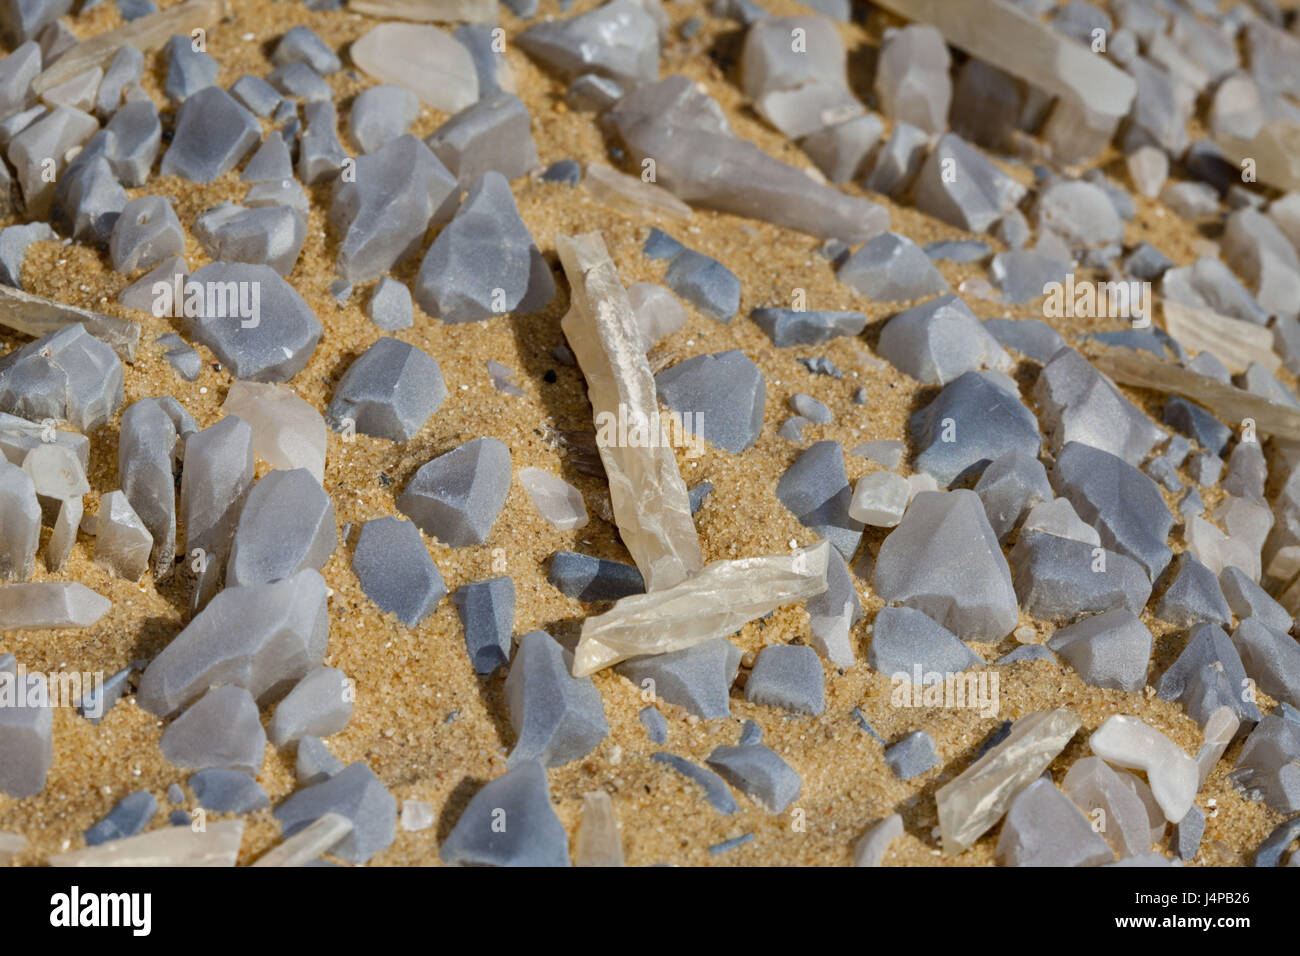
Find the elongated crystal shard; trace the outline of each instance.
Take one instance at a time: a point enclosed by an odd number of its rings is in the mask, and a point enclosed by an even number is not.
[[[126,839],[110,841],[88,849],[72,851],[48,857],[47,865],[61,867],[171,867],[175,866],[234,867],[244,827],[244,819],[209,822],[202,831],[188,826],[169,826]]]

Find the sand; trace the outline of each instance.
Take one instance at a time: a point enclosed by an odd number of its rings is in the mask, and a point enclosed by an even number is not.
[[[418,435],[406,444],[330,433],[325,478],[340,528],[355,529],[321,571],[332,589],[329,664],[357,683],[354,718],[327,746],[344,762],[366,761],[398,798],[431,802],[437,823],[425,832],[404,832],[372,865],[438,864],[438,846],[478,786],[502,773],[513,738],[503,696],[504,675],[475,676],[451,601],[412,630],[368,602],[349,566],[357,523],[396,512],[395,499],[418,466],[469,439],[489,434],[510,446],[515,470],[529,465],[556,472],[581,489],[593,520],[582,530],[560,533],[543,521],[517,480],[486,545],[451,549],[424,537],[450,591],[479,578],[509,573],[517,587],[516,634],[543,627],[568,640],[593,608],[565,597],[545,581],[549,555],[562,548],[629,561],[612,523],[605,485],[549,435],[593,432],[582,376],[552,359],[568,294],[555,255],[555,234],[601,230],[625,283],[661,280],[664,266],[639,253],[652,224],[723,262],[744,281],[740,316],[725,326],[696,313],[655,352],[657,363],[738,347],[761,367],[768,383],[767,412],[761,439],[740,456],[712,450],[679,462],[688,486],[707,478],[715,489],[696,518],[705,561],[784,551],[816,540],[774,498],[775,482],[807,443],[832,438],[849,450],[868,440],[905,438],[907,417],[935,394],[870,357],[882,323],[899,309],[870,301],[837,282],[813,237],[734,216],[698,211],[688,225],[632,217],[593,201],[585,190],[522,179],[513,184],[522,216],[556,273],[561,292],[545,313],[450,326],[417,312],[416,325],[394,335],[434,355],[447,381],[448,400]],[[1036,661],[999,669],[1001,709],[994,719],[966,710],[895,708],[890,703],[891,680],[862,664],[878,599],[860,577],[855,582],[867,612],[852,637],[859,664],[844,673],[826,664],[826,711],[819,717],[792,717],[746,702],[737,682],[730,720],[701,720],[661,702],[670,727],[667,747],[654,746],[637,719],[641,690],[610,670],[595,675],[609,722],[609,737],[586,758],[549,772],[554,808],[573,837],[584,793],[602,788],[612,796],[629,865],[846,865],[856,839],[881,816],[901,812],[907,833],[890,846],[885,865],[991,865],[996,830],[955,861],[940,857],[932,792],[967,765],[981,741],[1002,722],[1050,707],[1069,707],[1084,727],[1051,769],[1058,782],[1072,761],[1088,755],[1087,735],[1112,713],[1137,714],[1194,755],[1202,737],[1194,720],[1154,695],[1088,688],[1069,667]],[[0,830],[22,833],[31,843],[15,864],[35,864],[57,851],[82,847],[81,833],[132,790],[152,791],[164,808],[151,826],[165,826],[166,788],[190,775],[164,761],[157,747],[164,724],[126,697],[95,727],[68,708],[54,714],[55,759],[43,794],[20,802],[0,794]],[[12,651],[30,671],[116,671],[134,659],[152,657],[183,628],[193,579],[184,566],[158,584],[150,571],[137,583],[115,579],[93,562],[93,539],[82,534],[64,571],[51,577],[39,563],[33,580],[76,579],[113,600],[113,609],[96,626],[79,631],[0,634],[0,652]],[[182,324],[123,309],[115,297],[132,279],[112,272],[102,251],[44,242],[31,248],[22,273],[27,290],[142,322],[142,346],[126,377],[126,404],[148,396],[175,395],[203,427],[217,421],[231,377],[201,345],[204,369],[192,384],[174,374],[154,340]],[[347,365],[383,333],[364,316],[365,286],[340,308],[328,293],[338,238],[326,226],[327,187],[315,186],[307,246],[289,280],[314,308],[327,330],[307,367],[288,384],[321,410]],[[701,762],[716,745],[733,743],[746,718],[762,724],[765,740],[803,776],[803,792],[784,815],[768,815],[741,795],[736,816],[718,815],[692,784],[649,756],[662,748]],[[708,16],[703,3],[666,3],[673,28],[660,71],[686,73],[725,106],[736,132],[789,163],[811,167],[801,152],[758,118],[735,85],[740,27]],[[208,51],[220,61],[222,87],[246,72],[266,73],[274,40],[295,24],[308,24],[339,51],[378,21],[345,11],[310,13],[299,2],[237,2],[234,16],[208,31]],[[565,109],[563,87],[510,44],[508,53],[543,164],[572,156],[582,162],[611,162],[592,117]],[[1230,749],[1196,799],[1209,818],[1198,864],[1241,864],[1281,817],[1241,797],[1225,778],[1240,744]],[[871,318],[865,335],[820,347],[777,350],[746,316],[756,306],[789,305],[795,289],[805,290],[808,308],[859,309]],[[905,784],[885,766],[881,747],[850,715],[856,706],[890,742],[917,728],[934,736],[942,767]],[[1181,265],[1194,260],[1199,233],[1158,204],[1141,198],[1125,244],[1146,238]],[[202,210],[245,192],[234,171],[209,186],[156,178],[142,191],[171,195],[187,229]],[[809,639],[807,614],[793,605],[735,636],[749,666],[760,647]],[[116,418],[93,437],[87,514],[117,485]],[[795,391],[828,404],[836,423],[807,428],[803,447],[776,436]],[[841,25],[860,96],[870,84],[861,69],[887,20],[877,13],[864,25]],[[966,235],[887,199],[894,229],[920,242]],[[259,781],[276,804],[294,790],[293,753],[269,747]],[[280,828],[266,809],[249,815],[239,862],[252,861],[277,842]],[[1156,635],[1153,677],[1177,655],[1186,636],[1144,615]],[[372,82],[351,72],[331,76],[345,133],[350,99]],[[116,7],[107,3],[71,25],[83,37],[119,24]],[[497,392],[484,367],[493,358],[515,370],[523,398]],[[1042,317],[1040,304],[1011,309],[968,295],[979,316]],[[796,359],[826,354],[845,372],[842,379],[811,375]],[[983,265],[939,264],[951,285],[987,275]],[[756,839],[719,857],[708,846],[748,832]],[[426,136],[447,117],[425,109],[413,132]],[[696,15],[704,27],[689,43],[678,39],[677,26]],[[847,455],[850,479],[880,467],[864,458]],[[160,65],[145,77],[156,103],[164,103]],[[1016,647],[1011,639],[975,647],[988,659]],[[1076,334],[1107,325],[1071,319],[1060,331]],[[774,14],[802,13],[792,1],[766,0]],[[187,258],[192,270],[209,261],[191,238]],[[502,24],[511,38],[524,26],[502,8]],[[1122,158],[1112,154],[1101,165],[1122,180]],[[884,534],[868,529],[865,546],[876,552]],[[542,0],[541,17],[559,14],[555,0]],[[394,273],[410,282],[419,258]],[[868,391],[865,407],[850,401],[858,386]],[[1128,391],[1138,401],[1158,408],[1156,397]],[[1023,619],[1045,640],[1052,628]],[[1017,375],[1032,379],[1035,363],[1024,362]],[[5,351],[25,340],[5,334]]]

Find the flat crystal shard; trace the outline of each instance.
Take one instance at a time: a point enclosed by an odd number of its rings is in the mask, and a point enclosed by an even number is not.
[[[126,838],[137,835],[150,821],[157,811],[157,799],[146,791],[136,791],[126,796],[115,805],[113,810],[84,833],[87,846],[97,846],[109,840]]]
[[[61,853],[46,858],[47,865],[57,867],[233,867],[236,861],[245,823],[242,819],[209,822],[203,830],[195,830],[188,826],[165,827],[125,839],[113,840],[92,848]]]
[[[439,364],[424,351],[397,339],[381,337],[350,365],[339,380],[327,414],[337,428],[350,426],[358,433],[396,441],[410,441],[439,407],[447,395]]]
[[[1118,456],[1131,465],[1137,465],[1165,435],[1080,354],[1070,349],[1062,349],[1043,367],[1033,395],[1040,406],[1050,450],[1060,451],[1068,442],[1081,442]]]
[[[1108,718],[1088,739],[1092,751],[1112,765],[1145,771],[1153,794],[1168,822],[1177,823],[1188,813],[1198,788],[1198,775],[1196,763],[1162,733],[1136,717],[1115,715]]]
[[[601,202],[640,217],[656,217],[663,216],[680,220],[689,220],[693,214],[691,208],[666,189],[652,183],[643,182],[640,177],[625,174],[598,163],[591,163],[586,168],[586,175],[582,180],[583,185],[592,196]]]
[[[440,846],[442,862],[495,866],[571,866],[567,834],[552,806],[546,771],[538,761],[529,760],[518,764],[485,785],[472,797],[450,833]],[[503,828],[499,822],[504,813],[506,824]]]
[[[397,501],[398,508],[426,533],[452,548],[485,543],[504,504],[511,482],[511,463],[509,449],[497,439],[486,437],[472,440],[428,462],[417,471]]]
[[[247,688],[261,704],[276,698],[323,661],[329,639],[325,581],[315,570],[305,569],[292,577],[270,584],[227,589],[217,594],[177,637],[152,661],[142,677],[136,702],[146,711],[165,717],[175,712],[218,683]]]
[[[313,476],[304,469],[273,471],[256,483],[248,494],[232,540],[226,575],[226,587],[263,584],[290,578],[305,569],[320,570],[338,545],[334,504]]]
[[[574,676],[584,676],[631,657],[676,651],[736,632],[741,626],[783,605],[821,594],[826,588],[828,542],[821,542],[811,548],[786,555],[715,561],[674,587],[620,599],[608,613],[585,619],[573,666]]]
[[[1146,685],[1152,642],[1151,633],[1133,611],[1120,608],[1089,617],[1056,631],[1047,646],[1072,665],[1086,684],[1126,691],[1139,691]]]
[[[723,779],[712,771],[674,754],[660,752],[652,755],[651,759],[656,762],[665,764],[703,789],[705,797],[713,808],[722,814],[729,815],[739,812],[739,807]]]
[[[71,552],[84,512],[84,506],[80,497],[72,497],[60,502],[58,512],[46,550],[46,559],[47,569],[52,572],[58,572],[66,562]]]
[[[779,708],[791,713],[801,713],[815,716],[821,714],[825,707],[825,684],[821,661],[812,647],[798,645],[770,645],[759,652],[745,688],[746,701]]]
[[[956,856],[969,847],[1007,812],[1016,796],[1039,776],[1065,747],[1081,725],[1080,719],[1066,709],[1036,712],[1015,722],[1008,736],[978,759],[957,777],[935,792],[944,856]]]
[[[172,570],[176,536],[176,485],[174,472],[179,455],[181,438],[173,420],[159,399],[144,399],[129,406],[122,414],[118,444],[118,474],[128,501],[152,537],[155,579],[165,578]]]
[[[245,167],[241,177],[242,181],[253,183],[274,182],[292,178],[294,173],[289,148],[285,140],[280,135],[268,135]]]
[[[684,708],[696,716],[707,720],[730,716],[730,689],[738,673],[741,657],[741,651],[726,638],[720,637],[681,650],[663,654],[633,658],[618,665],[617,671],[643,690],[652,689],[658,699]]]
[[[963,299],[949,293],[901,312],[890,319],[884,327],[877,349],[878,353],[901,371],[924,384],[947,384],[967,372],[986,367],[1009,371],[1012,364],[1010,358],[990,333],[985,330]]]
[[[1,669],[0,686],[5,689],[0,707],[0,792],[19,800],[39,794],[45,787],[48,772],[53,760],[53,712],[46,676],[37,674],[19,674],[10,669]]]
[[[1220,627],[1210,624],[1202,624],[1195,629],[1180,655],[1161,676],[1156,685],[1157,694],[1164,700],[1180,700],[1190,716],[1203,726],[1221,706],[1229,706],[1242,722],[1260,720],[1259,704],[1239,690],[1247,685],[1247,676],[1238,651]]]
[[[225,686],[212,689],[178,716],[164,731],[159,746],[164,757],[177,766],[199,770],[210,768],[240,771],[255,775],[261,771],[267,738],[260,722],[257,705],[247,690],[236,686]]]
[[[122,402],[124,375],[121,363],[110,347],[94,337],[81,325],[70,325],[13,350],[0,359],[0,410],[38,422],[48,419],[66,421],[83,433],[95,431],[107,422]]]
[[[683,201],[784,226],[824,238],[837,238],[853,243],[870,240],[888,229],[888,212],[876,204],[818,183],[802,171],[777,160],[753,144],[735,137],[717,104],[684,76],[677,75],[635,91],[624,97],[607,116],[628,150],[631,161],[639,165],[645,159],[655,160],[657,181]]]
[[[518,477],[539,512],[557,530],[566,531],[585,527],[588,522],[587,510],[581,493],[567,482],[549,472],[534,468],[524,468],[519,471]]]
[[[220,69],[216,60],[195,46],[191,38],[178,35],[172,37],[166,44],[165,53],[168,63],[164,92],[173,103],[178,105],[202,89],[214,86]]]
[[[856,663],[850,633],[862,615],[862,605],[849,570],[839,552],[833,549],[828,554],[827,591],[807,600],[806,607],[810,620],[812,646],[823,656],[839,667],[849,667]]]
[[[536,760],[548,767],[557,767],[585,757],[609,734],[600,694],[589,677],[575,677],[570,674],[572,656],[544,631],[534,631],[521,637],[504,689],[516,742],[507,760],[508,767]]]
[[[646,8],[634,0],[613,0],[600,7],[571,18],[536,24],[519,34],[517,40],[521,48],[533,58],[563,76],[571,77],[586,73],[597,73],[633,87],[657,79],[660,52],[658,27]]]
[[[863,181],[863,185],[866,189],[896,198],[901,197],[916,178],[928,152],[929,138],[925,132],[907,122],[897,122],[889,137],[877,152],[871,169]]]
[[[330,852],[344,861],[355,864],[365,863],[392,844],[396,836],[397,810],[396,800],[383,783],[364,762],[355,762],[323,782],[299,790],[275,809],[274,816],[280,823],[286,838],[291,837],[328,813],[337,814],[351,821],[354,829]]]
[[[254,452],[273,468],[289,470],[300,468],[306,470],[321,483],[324,478],[326,443],[326,429],[324,419],[313,407],[285,386],[244,382],[233,382],[221,409],[229,416],[235,416],[251,427]]]
[[[1102,758],[1093,756],[1075,760],[1062,781],[1062,788],[1070,798],[1091,820],[1102,819],[1106,823],[1100,832],[1120,858],[1140,855],[1149,851],[1152,843],[1147,812],[1140,798]],[[1098,818],[1098,811],[1105,815]]]
[[[146,570],[154,539],[130,504],[125,494],[119,490],[102,496],[95,522],[96,535],[94,552],[96,562],[105,566],[116,575],[135,582]]]
[[[914,498],[903,519],[881,546],[872,583],[882,599],[921,610],[965,640],[1001,640],[1016,626],[1019,614],[1010,571],[976,493],[965,489],[948,492],[923,492]]]
[[[625,865],[622,843],[614,810],[609,794],[604,791],[584,793],[582,817],[575,843],[574,856],[574,865],[580,867],[621,867]]]
[[[1274,631],[1289,633],[1294,623],[1291,615],[1244,572],[1234,567],[1227,567],[1220,573],[1219,582],[1226,600],[1233,614],[1243,622],[1248,618],[1255,617],[1263,625]]]
[[[355,283],[378,277],[411,254],[418,252],[431,219],[452,215],[449,207],[459,195],[455,178],[423,142],[413,136],[401,135],[372,152],[356,158],[356,178],[340,180],[334,189],[329,217],[342,236],[336,268],[338,276]]]
[[[751,312],[751,319],[769,336],[776,347],[782,348],[794,345],[822,345],[839,336],[857,336],[865,328],[866,318],[862,312],[800,311],[781,308],[759,308]]]
[[[0,585],[0,630],[61,629],[87,627],[97,622],[112,606],[110,601],[77,582],[38,582],[12,585]]]
[[[658,411],[655,382],[646,359],[634,311],[599,232],[576,237],[557,236],[556,245],[570,284],[571,305],[560,326],[583,371],[597,427],[597,444],[609,483],[612,507],[622,539],[643,574],[648,590],[671,588],[701,569],[702,559],[685,486],[671,448],[661,440],[662,425]],[[625,420],[651,432],[646,442],[619,441],[616,428],[608,427],[619,420],[620,412]]]
[[[110,242],[110,253],[115,271],[126,274],[150,268],[171,257],[185,254],[185,234],[170,202],[163,196],[143,196],[127,203],[115,224]]]
[[[1270,808],[1284,814],[1291,814],[1300,808],[1300,782],[1297,778],[1296,767],[1300,760],[1300,724],[1276,714],[1271,714],[1264,717],[1250,733],[1240,751],[1230,778],[1237,786],[1253,792],[1252,799],[1262,799]]]
[[[295,62],[305,63],[320,75],[329,75],[341,69],[341,62],[327,44],[310,27],[298,26],[290,29],[281,36],[271,57],[272,63],[279,65]]]
[[[275,711],[267,727],[267,736],[275,747],[284,747],[298,741],[305,736],[326,737],[344,730],[351,717],[353,708],[351,687],[343,672],[331,667],[321,667],[306,675],[276,706]]]
[[[996,853],[999,861],[1009,866],[1092,866],[1114,861],[1114,854],[1101,835],[1094,830],[1091,819],[1049,780],[1039,778],[1023,789],[1010,804],[997,844]]]
[[[56,241],[58,237],[47,223],[33,223],[26,225],[18,225],[6,227],[0,231],[0,281],[12,286],[21,287],[22,265],[31,244],[40,241]]]
[[[178,111],[175,132],[161,163],[160,172],[162,176],[175,175],[194,183],[210,183],[234,167],[261,142],[261,129],[255,117],[223,90],[213,86],[200,90],[189,97]]]
[[[980,498],[991,527],[1000,540],[1005,540],[1020,521],[1038,503],[1049,501],[1053,493],[1044,468],[1035,456],[1013,450],[992,461],[983,471],[973,489]]]
[[[352,821],[338,813],[328,812],[266,853],[251,865],[258,867],[296,867],[303,866],[329,852],[351,833],[353,826]]]
[[[405,86],[415,93],[424,105],[448,113],[458,112],[478,99],[479,91],[477,72],[470,52],[447,33],[435,27],[391,22],[378,24],[350,46],[349,54],[353,62],[364,72],[382,82]]]
[[[298,741],[295,765],[295,773],[297,781],[300,785],[309,786],[322,782],[344,769],[344,765],[331,753],[323,742],[313,736],[305,736]]]
[[[932,475],[943,488],[962,480],[983,472],[991,463],[1014,451],[1034,460],[1040,451],[1041,438],[1036,417],[1020,400],[1017,392],[1007,388],[996,373],[965,372],[947,385],[932,402],[911,416],[909,427],[918,450],[912,461],[915,469]]]
[[[742,452],[753,445],[761,433],[766,395],[766,384],[763,374],[748,356],[737,349],[723,352],[693,356],[659,373],[654,381],[659,398],[675,413],[681,416],[682,429],[734,454]],[[598,443],[601,435],[613,430],[598,427]],[[615,421],[606,416],[611,426]],[[650,417],[652,425],[658,418]],[[661,423],[666,430],[670,424]]]
[[[490,674],[508,662],[512,646],[515,600],[515,587],[511,577],[503,576],[469,583],[457,589],[453,597],[465,634],[466,648],[472,665],[478,674]]]
[[[846,561],[852,558],[862,537],[863,524],[851,516],[849,511],[852,495],[845,468],[842,448],[837,442],[823,441],[814,444],[798,458],[782,476],[776,487],[777,498],[801,523],[832,543]]]
[[[182,472],[180,507],[186,526],[186,550],[197,578],[192,607],[197,610],[207,603],[223,579],[231,541],[248,491],[253,486],[254,466],[254,430],[241,418],[228,414],[224,419],[190,437],[185,444],[186,464]],[[241,383],[234,383],[229,393],[233,395]]]
[[[393,613],[409,627],[416,627],[447,593],[441,575],[424,545],[415,525],[392,516],[369,520],[363,524],[353,554],[352,567],[366,595],[383,611]]]

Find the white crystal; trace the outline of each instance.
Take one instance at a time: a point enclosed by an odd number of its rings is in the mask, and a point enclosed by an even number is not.
[[[38,495],[53,498],[60,501],[81,497],[89,492],[89,485],[80,459],[70,446],[51,442],[39,445],[27,453],[22,466],[24,471],[31,477]]]
[[[1167,820],[1172,823],[1178,823],[1190,809],[1198,788],[1198,765],[1166,736],[1137,717],[1114,715],[1107,719],[1088,740],[1092,751],[1113,765],[1145,771],[1153,794]]]
[[[854,855],[854,867],[880,867],[890,842],[903,835],[904,829],[901,816],[895,813],[881,820],[863,835],[855,846]]]
[[[196,830],[189,826],[168,826],[133,837],[110,841],[91,848],[57,854],[46,859],[47,865],[58,867],[234,867],[244,829],[244,819],[207,822],[204,829]]]
[[[1203,730],[1204,741],[1195,758],[1198,772],[1198,788],[1204,784],[1210,773],[1229,745],[1236,734],[1240,724],[1238,716],[1230,707],[1222,706],[1212,713],[1207,720]]]
[[[653,183],[644,182],[638,177],[627,175],[602,164],[588,164],[582,185],[597,201],[641,215],[664,215],[674,219],[687,220],[693,216],[691,208],[666,189]]]
[[[97,622],[112,606],[110,601],[78,582],[38,582],[0,586],[0,630],[58,629],[90,626]]]
[[[124,492],[114,491],[102,497],[94,523],[96,537],[94,553],[96,562],[108,567],[114,574],[129,580],[138,580],[147,567],[154,539],[129,503]]]
[[[472,56],[465,47],[441,29],[430,26],[391,22],[377,25],[350,46],[350,57],[361,70],[380,81],[408,87],[427,106],[448,113],[455,113],[475,102],[479,95],[478,80]]]
[[[291,470],[304,467],[323,485],[326,453],[326,426],[323,417],[316,409],[285,386],[241,381],[234,381],[221,408],[227,415],[234,415],[248,423],[253,430],[255,453],[275,469]]]
[[[867,525],[878,527],[895,527],[901,521],[911,496],[911,487],[907,479],[892,472],[881,471],[868,474],[858,480],[848,510],[850,517]]]
[[[1140,147],[1127,155],[1126,164],[1129,175],[1139,193],[1148,198],[1154,199],[1158,196],[1168,177],[1169,165],[1168,155],[1162,150],[1154,146],[1147,145]]]
[[[621,867],[625,865],[622,845],[612,801],[608,793],[601,790],[584,794],[582,816],[576,840],[575,865],[581,867]]]
[[[316,859],[336,846],[353,831],[353,822],[338,813],[328,812],[263,855],[252,865],[256,867],[300,867]]]
[[[583,498],[580,492],[562,479],[538,468],[528,467],[519,470],[518,476],[537,509],[547,521],[558,530],[564,531],[577,529],[587,526],[588,516]]]
[[[424,801],[408,799],[403,801],[400,816],[400,822],[403,830],[410,832],[417,832],[425,830],[434,824],[435,816],[434,805]]]
[[[46,550],[46,562],[48,570],[55,572],[61,569],[69,556],[76,539],[76,535],[84,514],[84,506],[81,497],[72,497],[61,501],[58,512]]]
[[[1040,502],[1032,507],[1026,517],[1021,530],[1022,535],[1031,530],[1039,530],[1060,537],[1083,542],[1098,548],[1101,543],[1099,533],[1080,518],[1069,500],[1062,497],[1049,502]]]
[[[687,321],[687,314],[681,303],[668,289],[656,283],[638,282],[628,287],[627,292],[640,327],[644,346],[648,350],[660,341],[683,327]]]

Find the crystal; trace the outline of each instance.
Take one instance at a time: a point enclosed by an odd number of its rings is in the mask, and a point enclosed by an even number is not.
[[[226,587],[268,583],[288,578],[307,568],[320,569],[337,547],[334,504],[313,476],[304,469],[272,471],[254,485],[247,496],[232,540],[226,574]]]
[[[1041,778],[1032,782],[1015,796],[1010,805],[996,845],[996,856],[1004,866],[1092,866],[1113,861],[1113,853],[1101,835],[1094,830],[1091,819],[1048,779]]]
[[[387,22],[373,27],[350,47],[349,56],[362,71],[381,82],[398,84],[411,89],[425,106],[448,113],[458,112],[479,98],[479,85],[474,63],[469,51],[446,32],[435,27],[405,23]]]
[[[398,508],[409,517],[426,533],[452,547],[482,544],[487,538],[505,502],[511,481],[510,453],[507,447],[497,439],[485,437],[472,440],[428,462],[417,471],[397,501]]]
[[[446,398],[446,389],[438,363],[422,350],[393,338],[381,337],[347,368],[338,383],[327,414],[337,428],[351,426],[356,432],[395,441],[410,440],[420,429]]]
[[[516,741],[507,761],[508,766],[538,760],[548,767],[560,766],[581,758],[591,752],[609,734],[600,695],[590,677],[571,677],[572,655],[544,631],[534,631],[523,636],[506,680],[504,690]]]
[[[913,467],[933,476],[941,486],[948,487],[964,478],[983,471],[990,463],[1013,451],[1033,459],[1039,452],[1041,443],[1036,416],[1020,401],[1016,390],[1007,386],[997,373],[968,371],[946,385],[932,403],[913,414],[908,425],[918,451],[913,458]]]
[[[905,833],[901,816],[895,813],[878,821],[859,839],[854,848],[854,867],[880,867],[890,844]]]
[[[0,711],[0,792],[19,800],[37,795],[44,789],[53,757],[53,709],[50,705],[50,693],[46,677],[39,674],[29,674],[9,668],[0,670],[0,687],[5,689]]]
[[[107,842],[96,847],[59,853],[46,858],[47,865],[57,867],[179,867],[184,866],[233,867],[236,861],[245,823],[242,819],[209,822],[204,829],[196,830],[186,826],[165,827],[132,837]]]
[[[1062,782],[1062,789],[1091,821],[1101,821],[1100,831],[1111,847],[1121,858],[1141,855],[1149,851],[1151,846],[1150,829],[1146,808],[1133,790],[1121,779],[1120,775],[1100,758],[1094,756],[1075,760]]]
[[[35,421],[50,419],[67,421],[80,432],[93,432],[106,423],[122,402],[124,377],[121,363],[114,351],[79,325],[69,325],[7,353],[0,361],[0,410]]]
[[[514,580],[507,576],[465,583],[453,595],[453,602],[456,606],[465,634],[466,650],[477,674],[490,674],[508,662],[512,646],[515,600]]]
[[[585,73],[597,73],[632,86],[657,80],[660,49],[658,27],[647,9],[635,0],[613,0],[608,3],[574,17],[536,24],[519,33],[517,41],[526,53],[560,75],[570,77]]]
[[[365,863],[392,844],[396,835],[397,811],[396,800],[381,781],[364,762],[355,762],[324,781],[297,791],[276,808],[273,815],[280,824],[286,838],[290,838],[326,814],[335,813],[351,821],[353,830],[332,849],[332,855],[352,864]]]
[[[1197,764],[1163,734],[1136,717],[1112,715],[1089,737],[1089,745],[1094,753],[1112,765],[1145,771],[1156,800],[1168,821],[1178,823],[1190,809],[1198,787]]]
[[[866,296],[877,301],[907,301],[947,292],[949,286],[928,255],[910,239],[888,231],[867,242],[847,259],[837,271],[837,279]]]
[[[604,790],[584,794],[581,821],[575,843],[575,867],[620,867],[625,865],[622,845],[612,801]]]
[[[176,766],[198,769],[212,768],[238,771],[254,775],[260,772],[263,763],[267,737],[260,722],[257,705],[247,690],[237,686],[223,686],[211,689],[169,724],[163,733],[159,745],[163,756]]]
[[[1011,368],[1011,359],[992,336],[983,327],[962,299],[949,293],[897,314],[886,323],[877,348],[879,354],[909,376],[925,384],[946,384],[966,372],[987,366],[1006,371]]]
[[[821,16],[764,18],[747,31],[741,55],[741,72],[743,88],[758,113],[788,137],[798,139],[832,124],[833,120],[844,120],[864,111],[848,89],[844,46],[833,23]]]
[[[267,728],[267,736],[275,747],[284,747],[308,735],[319,738],[329,736],[344,729],[352,715],[353,690],[343,672],[331,667],[319,667],[303,677],[277,705]]]
[[[186,464],[182,471],[180,509],[185,521],[187,550],[191,559],[197,562],[197,579],[193,605],[195,610],[206,604],[224,577],[226,560],[235,528],[254,474],[254,432],[247,422],[233,415],[229,415],[185,440]],[[233,383],[228,398],[235,393],[242,383]]]
[[[723,779],[713,772],[690,761],[670,753],[660,752],[652,755],[651,759],[656,762],[665,764],[703,789],[706,798],[716,811],[726,816],[739,812],[739,807]]]
[[[339,813],[327,812],[267,852],[251,865],[258,867],[293,867],[302,866],[330,851],[352,833],[353,822]],[[405,823],[405,804],[402,811]]]
[[[135,582],[146,570],[154,539],[130,504],[125,493],[119,490],[102,496],[95,522],[95,560],[116,575]]]
[[[175,175],[195,183],[210,183],[234,167],[261,142],[261,129],[255,117],[219,87],[211,86],[200,90],[189,97],[178,110],[174,135],[160,165],[160,174],[166,176]]]
[[[906,607],[885,607],[878,612],[873,622],[872,639],[868,649],[868,665],[876,672],[923,685],[942,680],[944,674],[955,674],[980,665],[984,662],[954,634],[922,612]]]
[[[1016,591],[1022,610],[1038,618],[1062,622],[1074,620],[1079,614],[1126,608],[1134,613],[1140,612],[1151,594],[1151,583],[1143,566],[1127,556],[1088,543],[1039,531],[1023,531],[1010,555]]]
[[[0,630],[35,630],[89,627],[97,622],[112,606],[110,601],[77,582],[51,582],[0,585]]]
[[[1084,682],[1092,686],[1112,688],[1125,691],[1139,691],[1146,685],[1147,669],[1151,653],[1152,639],[1150,631],[1130,609],[1119,608],[1088,617],[1056,632],[1046,645],[1071,664]]]
[[[428,552],[415,525],[392,516],[368,520],[362,525],[353,554],[352,567],[367,597],[383,611],[393,613],[409,627],[415,627],[432,612],[446,592],[441,575]]]

